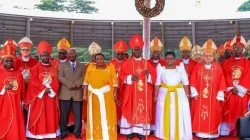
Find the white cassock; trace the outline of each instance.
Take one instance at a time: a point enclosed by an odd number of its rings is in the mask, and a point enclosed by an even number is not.
[[[167,139],[170,140],[175,140],[175,131],[176,123],[175,125],[176,119],[180,120],[179,121],[179,136],[180,140],[192,140],[192,131],[191,122],[190,111],[189,102],[186,94],[183,87],[179,88],[175,88],[178,96],[178,106],[179,118],[176,117],[175,99],[176,93],[174,92],[170,92],[170,112],[167,112],[168,116],[170,116],[170,120],[169,124],[170,124],[169,128],[170,132],[169,131],[170,138]],[[157,68],[157,79],[155,85],[161,85],[162,83],[168,86],[175,86],[181,83],[183,85],[189,85],[188,77],[185,70],[184,65],[183,63],[180,63],[180,66],[176,66],[176,69],[166,69],[165,66],[158,65]],[[166,120],[166,118],[164,118],[164,111],[165,101],[168,90],[168,88],[166,88],[160,87],[157,100],[156,109],[155,135],[155,136],[159,138],[164,139],[164,120]]]

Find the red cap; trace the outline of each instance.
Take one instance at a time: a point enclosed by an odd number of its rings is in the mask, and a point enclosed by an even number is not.
[[[47,52],[51,54],[52,52],[52,46],[46,41],[41,41],[38,46],[37,49],[37,53],[40,54],[44,52]]]

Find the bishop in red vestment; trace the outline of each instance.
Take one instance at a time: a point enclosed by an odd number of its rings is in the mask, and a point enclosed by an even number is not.
[[[243,54],[242,53],[246,43],[245,39],[240,35],[239,34],[233,39],[232,43],[234,54],[234,56],[224,61],[222,68],[225,76],[226,82],[227,87],[226,100],[225,104],[223,108],[224,118],[224,122],[221,129],[221,135],[226,135],[235,134],[235,127],[236,119],[243,116],[247,112],[249,97],[250,97],[248,92],[250,88],[250,84],[249,80],[250,76],[250,64],[248,60],[244,58]]]
[[[122,67],[121,71],[119,75],[119,79],[123,82],[121,86],[124,96],[122,110],[122,116],[120,129],[120,133],[127,135],[127,138],[131,138],[133,137],[132,133],[137,133],[137,135],[141,140],[144,136],[149,134],[150,130],[149,124],[152,118],[152,87],[154,84],[156,78],[156,74],[155,70],[148,61],[141,57],[142,49],[144,43],[141,37],[137,34],[132,37],[130,41],[130,46],[133,51],[133,55]]]
[[[156,71],[156,68],[158,64],[165,67],[166,63],[165,59],[164,59],[160,57],[160,54],[163,48],[163,45],[161,41],[156,37],[151,41],[150,46],[150,50],[152,54],[151,58],[148,61],[153,67]],[[154,127],[155,123],[156,107],[156,102],[157,101],[153,101],[152,108],[152,119],[150,123],[151,127],[150,129],[153,131],[156,129]],[[153,97],[155,97],[154,95]],[[154,98],[152,99],[154,100]],[[154,91],[153,92],[154,94]]]
[[[203,53],[202,48],[198,45],[197,44],[193,46],[191,54],[191,58],[197,62],[198,63],[203,62]]]
[[[222,103],[224,100],[224,91],[226,90],[226,86],[224,76],[220,65],[214,62],[214,54],[217,48],[216,47],[212,40],[209,39],[202,47],[204,54],[204,62],[198,63],[195,67],[190,79],[191,93],[192,102],[191,106],[192,126],[192,130],[198,137],[205,138],[215,138],[219,137],[219,127],[222,122]]]
[[[50,60],[50,55],[52,51],[51,45],[45,41],[41,41],[37,48],[37,53],[41,56],[41,61],[35,66],[31,69],[31,73],[30,80],[28,87],[26,99],[26,104],[29,110],[28,117],[26,137],[31,138],[38,139],[55,138],[60,134],[59,125],[59,113],[58,98],[57,98],[59,91],[59,83],[57,77],[57,69],[51,65]]]
[[[198,62],[194,61],[191,57],[190,59],[190,52],[192,48],[192,45],[190,41],[187,37],[184,37],[181,41],[179,45],[180,49],[182,53],[182,58],[180,58],[180,59],[176,61],[176,65],[179,65],[181,61],[182,63],[183,61],[185,68],[186,72],[188,75],[188,76],[190,80],[190,77],[193,71],[194,67],[197,63]]]
[[[66,38],[62,38],[61,41],[60,39],[57,45],[58,54],[58,58],[53,60],[54,61],[51,61],[52,66],[54,66],[59,72],[60,66],[61,65],[59,64],[64,63],[68,61],[67,56],[67,50],[71,47],[69,42]]]
[[[14,41],[16,40],[11,39],[8,39],[4,44],[3,46],[10,45],[14,48],[14,49],[16,52],[18,48],[18,44]],[[17,69],[17,58],[18,58],[15,54],[14,61],[14,66],[13,64],[14,69]]]
[[[25,140],[26,138],[25,133],[25,129],[23,115],[21,104],[22,98],[24,93],[25,95],[25,86],[23,78],[20,72],[15,69],[14,68],[15,49],[11,46],[14,44],[10,44],[8,43],[2,48],[1,53],[2,63],[0,67],[0,121],[0,139],[3,140]]]
[[[25,37],[23,38],[19,41],[18,46],[20,47],[20,51],[21,55],[17,58],[17,67],[22,73],[24,79],[26,83],[27,85],[30,77],[30,69],[35,66],[38,62],[39,61],[31,57],[31,51],[33,44],[31,40],[29,38]]]
[[[224,53],[225,49],[224,50],[224,45],[220,45],[217,50],[217,54],[218,58],[217,60],[220,65],[225,59]]]
[[[112,63],[115,67],[117,75],[117,79],[121,70],[122,65],[127,61],[127,57],[126,59],[125,54],[126,52],[128,47],[125,41],[121,40],[117,41],[114,45],[114,50],[116,53],[116,58],[115,58],[109,62]],[[118,86],[117,91],[117,98],[115,102],[116,104],[117,121],[118,123],[116,124],[120,125],[120,121],[122,116],[122,108],[123,96],[121,88],[118,88],[121,86]],[[122,82],[123,81],[119,81],[118,84],[121,84]]]
[[[224,45],[224,55],[225,59],[228,59],[232,57],[233,53],[233,48],[231,44],[232,43],[232,39],[230,39],[226,41]]]

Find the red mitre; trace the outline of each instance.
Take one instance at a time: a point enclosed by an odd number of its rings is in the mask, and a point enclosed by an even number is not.
[[[242,46],[240,47],[244,48],[246,44],[246,41],[242,35],[238,34],[234,37],[234,38],[231,43],[231,46],[234,47],[237,45]]]
[[[52,46],[46,41],[41,41],[38,46],[37,49],[37,53],[40,54],[44,52],[47,52],[51,54],[52,52]]]
[[[134,48],[139,47],[141,50],[143,48],[144,44],[143,40],[140,35],[136,34],[131,38],[131,39],[129,43],[131,49],[136,49]]]
[[[14,59],[16,55],[16,51],[14,47],[12,46],[14,45],[9,44],[11,45],[8,44],[6,45],[2,48],[1,53],[0,51],[1,57],[2,59],[8,57],[10,57]]]
[[[18,47],[18,44],[12,39],[8,39],[4,44],[4,46],[9,45],[15,49],[16,51]]]
[[[224,56],[224,45],[220,45],[217,50],[217,55],[220,56]]]
[[[120,40],[116,42],[114,46],[114,51],[117,53],[125,53],[127,51],[128,47],[125,41],[121,40]]]
[[[230,39],[226,41],[224,45],[224,49],[229,51],[232,52],[233,52],[233,47],[231,45],[232,39]]]

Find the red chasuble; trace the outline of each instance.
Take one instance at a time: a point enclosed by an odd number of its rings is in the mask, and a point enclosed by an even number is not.
[[[119,87],[121,87],[120,83],[121,84],[124,82],[120,81],[118,82],[119,84],[119,86],[117,90],[117,94],[116,107],[117,116],[117,120],[120,121],[122,117],[122,106],[123,100],[123,96],[122,92],[123,93]],[[120,73],[122,65],[128,60],[126,59],[125,57],[123,61],[119,62],[118,61],[116,58],[110,61],[110,63],[112,63],[115,67],[117,75],[118,74]]]
[[[119,75],[119,81],[123,81],[120,87],[122,91],[124,96],[122,110],[122,114],[127,120],[131,125],[138,124],[145,124],[150,122],[152,118],[152,90],[156,77],[156,72],[155,70],[148,61],[143,59],[137,61],[132,57],[123,65],[121,71]],[[133,74],[139,76],[139,80],[135,81],[132,81],[132,85],[126,84],[125,81],[127,77],[128,76]],[[145,69],[147,69],[152,79],[152,84],[148,83],[144,72]],[[149,122],[146,122],[146,116],[147,116],[147,121]],[[146,109],[147,109],[147,114],[146,113]],[[147,104],[147,108],[146,107],[146,103]]]
[[[185,68],[186,72],[188,75],[189,81],[191,76],[195,66],[196,66],[197,62],[190,58],[189,59],[189,64],[185,64],[183,63]],[[182,58],[178,60],[174,63],[177,65],[178,65],[182,62],[183,62],[183,59]]]
[[[193,72],[190,79],[190,86],[194,86],[198,93],[198,101],[193,98],[192,99],[191,109],[192,125],[192,131],[195,132],[199,132],[203,133],[214,134],[218,133],[218,128],[220,124],[222,121],[222,103],[217,101],[217,95],[218,91],[224,91],[226,90],[226,86],[224,76],[221,68],[220,65],[215,62],[214,62],[209,70],[205,69],[205,65],[203,61],[202,63],[198,63],[194,68]]]
[[[155,71],[158,64],[162,65],[160,66],[165,66],[166,65],[166,61],[163,59],[161,57],[157,63],[154,63],[153,58],[149,59],[148,62],[154,67]],[[155,121],[156,109],[156,102],[154,102],[154,98],[151,98],[153,99],[152,112],[152,119],[150,123],[151,125],[155,125]],[[154,90],[153,93],[154,94]],[[152,96],[154,97],[154,95]]]
[[[5,84],[8,84],[12,82],[13,86],[14,86],[12,90],[10,90],[6,91],[3,95],[0,95],[0,139],[3,140],[26,140],[24,121],[21,105],[21,100],[22,96],[25,92],[25,86],[23,78],[20,72],[8,70],[1,66],[0,69],[0,92],[3,89]]]
[[[250,84],[249,80],[250,76],[250,65],[249,61],[243,57],[239,58],[241,59],[236,60],[235,57],[231,57],[223,62],[222,64],[222,68],[225,76],[227,87],[234,87],[233,82],[234,81],[238,81],[240,86],[241,86],[249,90],[250,88]],[[230,91],[226,93],[226,100],[225,104],[223,108],[224,115],[224,121],[227,122],[235,123],[237,118],[244,116],[244,115],[247,111],[249,98],[249,93],[247,93],[242,97],[241,98],[238,94],[234,94]]]
[[[46,88],[42,83],[49,78],[51,82],[50,86],[56,94],[60,93],[59,92],[59,83],[57,79],[57,72],[56,68],[51,65],[43,65],[43,64],[39,62],[38,64],[31,69],[31,74],[30,81],[28,87],[26,99],[26,103],[29,107],[30,114],[29,115],[28,130],[34,135],[39,135],[55,133],[58,128],[59,130],[59,111],[58,100],[57,95],[53,98],[49,97],[46,93],[43,95],[42,99],[38,98],[38,95]]]

